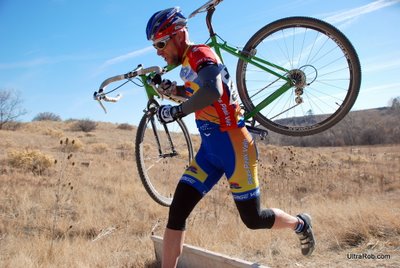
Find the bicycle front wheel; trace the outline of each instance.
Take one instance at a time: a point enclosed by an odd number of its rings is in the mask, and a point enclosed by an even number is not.
[[[265,26],[252,36],[244,47],[242,55],[247,58],[239,59],[237,67],[237,84],[242,103],[247,112],[252,111],[264,100],[269,97],[270,103],[254,115],[254,119],[261,125],[270,130],[281,134],[295,136],[304,136],[319,133],[331,127],[340,121],[350,110],[357,98],[361,81],[361,72],[360,63],[356,51],[348,39],[335,27],[321,20],[305,17],[290,17],[273,22]],[[275,73],[270,73],[251,63],[246,59],[261,59],[261,62],[268,60],[269,66]],[[280,94],[271,95],[289,81],[292,87]],[[273,65],[280,66],[276,69]]]
[[[181,176],[193,158],[193,152],[191,138],[186,126],[183,121],[179,120],[168,124],[161,124],[154,113],[147,112],[142,118],[138,127],[136,138],[136,147],[135,152],[138,171],[141,180],[148,194],[158,203],[164,206],[170,206],[173,196],[175,188]]]

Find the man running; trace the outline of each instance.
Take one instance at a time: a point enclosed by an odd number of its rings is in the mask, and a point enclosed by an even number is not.
[[[164,58],[168,65],[182,66],[180,76],[184,82],[184,86],[177,86],[175,82],[163,80],[160,87],[164,94],[178,96],[188,100],[177,106],[161,105],[157,113],[160,122],[168,123],[191,113],[195,113],[196,124],[202,140],[200,148],[190,166],[183,174],[176,188],[169,212],[168,223],[164,234],[162,267],[176,267],[178,260],[183,248],[186,220],[195,206],[212,188],[225,173],[228,180],[234,201],[243,222],[249,229],[281,229],[285,228],[294,230],[300,238],[302,255],[310,256],[316,246],[311,224],[311,217],[305,213],[294,216],[288,214],[278,208],[260,209],[260,192],[257,174],[257,154],[255,142],[246,127],[238,100],[238,94],[227,69],[212,49],[203,44],[196,45],[191,43],[186,25],[187,20],[178,7],[158,11],[149,19],[146,30],[147,39],[152,41],[158,55]]]

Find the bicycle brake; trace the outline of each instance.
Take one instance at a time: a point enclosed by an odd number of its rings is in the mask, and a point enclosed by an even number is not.
[[[261,140],[264,140],[268,135],[268,131],[260,128],[247,125],[246,126],[246,127],[250,133],[254,134],[260,137]]]

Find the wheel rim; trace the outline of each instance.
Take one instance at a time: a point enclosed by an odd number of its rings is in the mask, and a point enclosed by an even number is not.
[[[353,103],[358,92],[359,78],[354,79],[359,68],[358,58],[348,51],[354,50],[347,40],[339,39],[329,32],[326,36],[324,33],[332,29],[314,28],[315,20],[301,19],[291,21],[286,20],[285,25],[277,23],[268,29],[268,36],[264,39],[267,29],[263,33],[249,41],[245,49],[258,57],[267,59],[271,62],[281,65],[290,72],[280,71],[281,75],[292,78],[296,75],[304,75],[304,79],[300,78],[304,85],[291,88],[255,116],[256,120],[269,126],[271,130],[284,134],[296,135],[313,134],[321,131],[331,126],[333,122],[340,120],[348,111]],[[257,106],[261,101],[286,82],[252,65],[239,61],[238,72],[243,72],[238,79],[238,85],[244,90],[239,90],[244,106],[250,110]],[[354,88],[358,91],[354,94]]]

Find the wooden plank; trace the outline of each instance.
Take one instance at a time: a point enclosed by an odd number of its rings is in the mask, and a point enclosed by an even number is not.
[[[244,268],[254,267],[263,268],[267,268],[267,266],[262,265],[231,257],[221,254],[190,245],[184,244],[183,252],[179,259],[178,268],[188,267],[193,268],[208,268],[206,267],[215,268],[215,267],[222,268],[233,268],[231,267]],[[151,238],[153,242],[155,250],[156,259],[161,262],[162,254],[162,245],[163,241],[161,237],[152,235]]]

